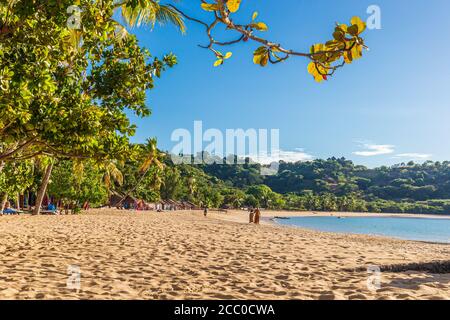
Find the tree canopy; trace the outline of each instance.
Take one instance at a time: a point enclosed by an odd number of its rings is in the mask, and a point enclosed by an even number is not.
[[[181,11],[178,1],[132,0],[1,0],[0,8],[0,185],[4,194],[19,193],[31,183],[28,178],[18,177],[20,172],[33,177],[28,171],[37,168],[39,163],[47,166],[36,171],[42,175],[42,183],[38,190],[38,208],[50,182],[50,190],[62,198],[74,198],[78,201],[92,197],[97,202],[114,187],[130,188],[127,192],[138,193],[146,198],[157,199],[161,194],[176,195],[212,206],[219,206],[227,198],[235,204],[245,202],[243,193],[224,194],[212,186],[225,184],[197,168],[189,167],[164,169],[155,142],[142,146],[130,144],[128,139],[134,135],[136,128],[129,118],[129,113],[142,117],[150,115],[147,93],[166,69],[177,64],[177,59],[170,51],[162,57],[153,57],[148,49],[141,46],[131,29],[142,25],[173,24],[183,32],[187,30],[187,21],[203,25],[208,44],[203,46],[216,56],[215,66],[219,66],[232,57],[232,51],[222,53],[220,49],[246,41],[254,42],[253,62],[258,65],[278,64],[294,56],[309,59],[308,71],[318,82],[326,80],[340,68],[361,57],[365,44],[361,36],[367,26],[359,17],[353,17],[349,24],[336,24],[330,40],[312,46],[304,52],[286,48],[272,40],[268,40],[262,36],[269,28],[267,23],[262,21],[258,12],[246,18],[239,15],[239,9],[246,0],[221,0],[199,1],[190,12]],[[63,187],[70,174],[78,172],[84,166],[90,175],[76,180],[70,179],[73,188]],[[214,32],[220,25],[235,34],[235,38],[219,41]],[[91,196],[83,187],[84,178],[96,188]],[[248,195],[253,202],[262,201],[257,193]],[[207,13],[206,21],[193,17],[201,13]],[[253,175],[249,174],[241,183],[247,184]],[[50,179],[54,168],[55,180]],[[130,164],[133,169],[139,169],[130,173]],[[254,183],[262,183],[259,177]],[[176,185],[182,180],[183,186]]]
[[[176,58],[169,54],[160,59],[152,57],[147,49],[141,48],[136,37],[130,35],[124,38],[118,37],[117,23],[113,19],[114,1],[79,1],[83,8],[82,27],[78,30],[68,28],[66,9],[73,1],[10,1],[8,6],[2,5],[0,11],[4,18],[0,42],[0,81],[2,88],[0,99],[0,161],[27,159],[40,155],[86,158],[116,158],[128,153],[128,137],[134,134],[135,128],[130,122],[124,110],[130,110],[140,117],[151,114],[146,103],[146,91],[153,87],[155,79],[166,67],[176,65]]]

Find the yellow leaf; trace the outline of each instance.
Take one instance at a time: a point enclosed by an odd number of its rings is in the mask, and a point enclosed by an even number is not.
[[[351,19],[351,23],[352,25],[356,25],[358,28],[358,35],[365,31],[366,27],[366,23],[362,21],[359,17],[356,16]]]
[[[238,11],[242,0],[228,0],[227,2],[227,6],[230,12],[234,12],[233,13]]]
[[[262,66],[266,66],[269,60],[269,51],[267,47],[263,46],[262,46],[257,49],[254,52],[253,62]]]
[[[252,18],[253,22],[258,16],[258,12],[256,10],[253,14]]]
[[[327,73],[325,69],[319,65],[314,62],[310,62],[307,68],[309,73],[314,77],[315,81],[319,82],[319,83],[325,80],[325,79],[324,75]]]
[[[317,44],[314,44],[311,48],[311,53],[316,53],[326,51],[325,45],[321,43]]]
[[[227,52],[225,56],[224,55],[224,59],[228,59],[231,58],[232,54],[232,52]]]
[[[317,72],[315,63],[314,62],[310,62],[308,65],[307,69],[309,73],[313,75]]]
[[[256,29],[260,31],[266,31],[268,30],[268,26],[265,23],[261,22],[256,22],[258,23],[254,23],[249,26],[254,27],[252,28]]]
[[[215,11],[219,10],[219,6],[216,4],[214,4],[202,3],[201,6],[205,11]]]
[[[254,64],[259,64],[261,63],[262,55],[254,55],[253,60]]]
[[[254,55],[253,62],[262,66],[266,66],[269,60],[269,58],[268,54],[263,54],[259,55]]]
[[[351,54],[354,60],[358,59],[362,57],[362,46],[356,44],[352,49],[351,52]]]
[[[350,64],[352,63],[353,59],[353,57],[351,51],[347,51],[345,52],[344,53],[344,59],[345,63]]]
[[[348,26],[345,24],[341,24],[335,29],[338,29],[344,32],[347,32]]]
[[[214,63],[214,67],[217,67],[223,64],[224,60],[223,62],[223,59],[219,59]]]
[[[263,67],[267,65],[269,60],[269,55],[267,54],[263,56],[261,60],[260,65]]]

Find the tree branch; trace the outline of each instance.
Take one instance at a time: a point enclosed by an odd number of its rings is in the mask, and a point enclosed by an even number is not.
[[[214,15],[214,20],[210,23],[201,20],[193,17],[187,14],[177,7],[171,4],[168,5],[186,19],[193,22],[200,24],[205,27],[206,34],[209,40],[208,45],[199,45],[199,47],[210,50],[219,58],[223,58],[222,54],[214,49],[214,45],[225,46],[236,44],[242,41],[246,41],[251,40],[258,43],[267,48],[268,57],[267,61],[272,64],[276,64],[284,61],[293,56],[305,57],[314,62],[328,73],[318,72],[326,76],[332,76],[336,70],[348,63],[345,60],[342,64],[334,65],[328,61],[336,62],[336,59],[329,58],[322,61],[321,56],[331,57],[337,55],[341,58],[343,54],[349,54],[355,45],[361,46],[367,48],[364,44],[362,39],[356,35],[350,39],[345,37],[345,32],[340,46],[331,47],[325,47],[326,50],[322,50],[308,53],[286,48],[280,44],[266,39],[255,34],[255,31],[259,30],[255,25],[254,20],[252,23],[244,25],[234,23],[230,16],[231,14],[224,0],[216,0],[215,3],[217,9],[213,11]],[[228,41],[217,41],[213,35],[213,29],[220,23],[224,24],[227,30],[233,30],[241,35],[236,39]],[[353,45],[349,46],[342,44],[354,40]],[[277,53],[284,55],[280,58]],[[201,0],[206,5],[207,1]],[[337,23],[338,29],[340,27]]]

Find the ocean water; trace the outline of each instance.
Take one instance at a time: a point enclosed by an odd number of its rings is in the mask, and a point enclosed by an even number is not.
[[[341,233],[376,235],[408,240],[412,240],[447,243],[450,243],[450,219],[417,218],[383,217],[347,217],[343,218],[333,217],[293,217],[289,219],[275,219],[279,224],[294,226],[322,231]]]

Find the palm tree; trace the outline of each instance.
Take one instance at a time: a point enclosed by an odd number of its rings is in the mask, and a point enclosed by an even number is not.
[[[184,21],[183,16],[171,6],[159,4],[159,0],[115,0],[114,4],[116,11],[120,11],[122,18],[129,27],[139,27],[144,24],[149,25],[153,28],[156,23],[163,24],[173,24],[183,33],[187,30]],[[115,21],[116,25],[116,37],[122,39],[128,35],[127,28],[117,21]]]
[[[166,24],[170,23],[178,27],[184,33],[186,29],[183,18],[178,11],[169,5],[163,5],[159,4],[159,0],[115,0],[115,8],[121,10],[121,14],[126,23],[131,27],[138,27],[144,24],[151,25],[153,28],[157,22],[161,24]]]
[[[144,160],[139,170],[141,174],[146,174],[151,167],[154,166],[163,171],[164,165],[161,161],[165,154],[160,152],[157,148],[157,138],[147,139],[147,143],[144,147],[145,153],[146,155]]]
[[[124,178],[122,172],[118,169],[116,163],[111,160],[103,162],[100,166],[104,171],[103,178],[103,182],[108,192],[109,197],[111,194],[111,188],[114,182],[120,185],[120,186],[123,185]]]
[[[131,28],[138,27],[145,25],[149,25],[153,28],[158,23],[162,25],[169,24],[173,24],[183,33],[185,33],[186,29],[183,16],[171,5],[163,5],[159,3],[159,0],[114,0],[113,4],[115,12],[119,12],[126,25]],[[79,30],[71,29],[66,41],[77,51],[81,41],[81,34]],[[118,21],[113,19],[116,28],[113,36],[120,40],[122,40],[129,35],[127,28]]]
[[[192,176],[187,179],[188,184],[188,188],[190,197],[192,200],[195,193],[197,190],[196,180],[194,176]]]
[[[123,202],[128,196],[132,195],[143,181],[150,169],[154,169],[153,183],[155,188],[159,188],[162,183],[162,178],[161,176],[164,169],[164,165],[161,160],[165,157],[165,154],[160,152],[157,148],[157,140],[154,138],[147,140],[147,144],[143,148],[145,153],[145,157],[141,166],[139,169],[140,177],[136,184],[134,185],[132,189],[128,191],[126,195],[120,200],[119,204]]]
[[[162,160],[165,156],[165,154],[160,152],[157,148],[157,140],[155,138],[147,140],[146,151],[146,157],[144,161],[139,170],[142,175],[140,182],[142,181],[149,171],[152,169],[152,186],[155,190],[159,190],[164,182],[163,181],[163,173],[165,166],[162,162]]]

